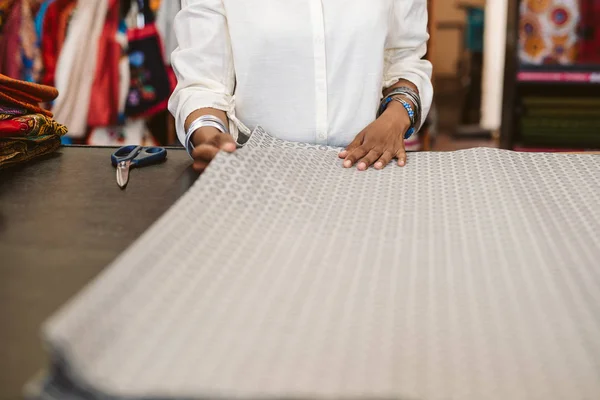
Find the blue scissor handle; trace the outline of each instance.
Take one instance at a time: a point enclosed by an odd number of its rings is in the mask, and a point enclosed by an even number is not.
[[[144,147],[133,160],[132,164],[138,167],[142,167],[154,164],[161,162],[165,160],[167,156],[167,150],[161,147]]]
[[[112,154],[111,159],[113,166],[117,166],[120,162],[127,161],[131,161],[131,167],[142,167],[160,162],[165,160],[167,156],[167,152],[164,148],[158,147],[145,147],[132,145],[122,147]]]

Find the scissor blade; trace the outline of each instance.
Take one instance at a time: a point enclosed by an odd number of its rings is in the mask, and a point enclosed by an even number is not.
[[[116,174],[117,184],[118,182],[119,187],[123,189],[127,186],[129,179],[129,174],[131,162],[129,161],[122,161],[117,165]]]

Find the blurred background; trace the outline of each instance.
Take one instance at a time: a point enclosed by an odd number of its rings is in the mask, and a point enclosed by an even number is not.
[[[480,146],[500,147],[509,149],[547,151],[600,149],[600,95],[597,86],[600,82],[600,0],[429,0],[431,42],[428,57],[434,64],[435,103],[425,129],[406,145],[411,150],[450,150]],[[109,0],[105,2],[80,2],[76,0],[0,0],[0,73],[22,80],[37,82],[56,87],[62,95],[51,106],[57,122],[69,126],[69,133],[61,139],[63,143],[95,146],[135,144],[177,145],[173,120],[166,110],[166,102],[175,83],[168,56],[176,45],[172,29],[173,20],[180,7],[180,0]],[[71,18],[76,8],[85,18]]]

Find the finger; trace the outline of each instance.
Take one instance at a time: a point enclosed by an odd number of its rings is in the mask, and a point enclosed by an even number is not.
[[[371,165],[380,158],[382,154],[382,150],[373,149],[369,151],[367,155],[362,158],[358,163],[357,168],[362,171],[364,171],[368,169]]]
[[[216,137],[215,141],[218,148],[222,150],[230,153],[235,151],[237,148],[235,141],[231,135],[223,133],[219,133]]]
[[[195,172],[201,173],[205,171],[209,164],[209,162],[199,161],[197,161],[193,163],[193,168]]]
[[[360,146],[349,153],[345,159],[343,164],[345,168],[349,168],[353,166],[360,159],[366,156],[369,151],[366,147],[362,146]]]
[[[357,148],[363,144],[363,142],[365,134],[362,132],[355,137],[355,139],[346,147],[347,148],[339,153],[339,157],[344,159],[352,152]]]
[[[219,148],[211,144],[202,144],[194,148],[192,152],[192,158],[196,161],[209,162],[216,157],[219,151]]]
[[[405,150],[403,149],[397,153],[396,157],[398,160],[398,165],[402,167],[406,165],[407,161],[407,155]]]
[[[382,169],[386,167],[391,161],[393,157],[393,153],[389,151],[385,151],[379,159],[374,165],[375,169],[381,170]]]

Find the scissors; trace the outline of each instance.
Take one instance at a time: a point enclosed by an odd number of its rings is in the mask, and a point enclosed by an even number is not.
[[[145,147],[132,145],[119,148],[111,157],[112,165],[116,167],[116,177],[118,185],[122,190],[126,187],[129,180],[129,172],[131,168],[138,167],[144,167],[150,165],[159,163],[165,160],[167,156],[167,150],[161,147]]]

